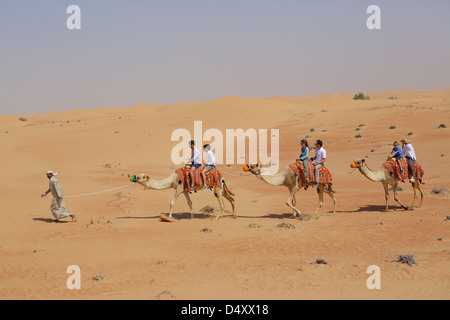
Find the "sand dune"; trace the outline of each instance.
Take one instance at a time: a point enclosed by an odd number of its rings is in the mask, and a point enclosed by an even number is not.
[[[281,299],[348,299],[450,299],[450,222],[444,220],[448,215],[449,193],[431,194],[432,187],[449,188],[450,128],[439,128],[440,124],[450,125],[450,89],[418,91],[402,89],[388,92],[367,93],[371,99],[367,101],[352,100],[354,93],[340,93],[314,96],[253,98],[227,97],[197,103],[191,102],[168,105],[142,104],[123,108],[111,107],[31,115],[0,116],[0,143],[3,174],[0,184],[0,299]],[[288,194],[285,188],[268,186],[254,177],[242,174],[242,165],[220,166],[226,173],[227,182],[236,194],[238,220],[232,220],[230,210],[217,222],[199,211],[206,204],[218,209],[218,203],[212,194],[206,191],[192,195],[196,219],[190,221],[185,199],[181,196],[175,206],[176,223],[159,222],[159,214],[168,212],[173,191],[147,191],[135,184],[109,192],[66,200],[68,208],[80,218],[77,223],[51,224],[50,197],[41,199],[40,194],[47,189],[46,169],[56,170],[66,196],[90,193],[128,185],[128,174],[146,173],[157,180],[169,176],[176,167],[171,161],[170,153],[175,143],[169,140],[174,129],[185,128],[193,132],[194,120],[203,120],[203,129],[280,129],[280,169],[292,163],[300,152],[299,140],[308,135],[310,143],[321,138],[328,153],[327,165],[332,171],[338,198],[337,215],[331,215],[332,201],[326,198],[318,220],[302,221],[290,218],[291,212],[285,204]],[[412,211],[404,211],[390,198],[390,212],[384,212],[384,193],[381,184],[370,182],[357,171],[351,172],[349,165],[355,159],[365,158],[370,168],[378,169],[391,150],[392,142],[408,136],[412,139],[419,160],[425,171],[425,198],[423,206]],[[317,205],[317,193],[310,189],[297,192],[297,207],[305,214],[313,213]],[[71,291],[66,288],[68,265],[79,265],[82,273],[82,289]],[[370,264],[381,267],[381,290],[367,290],[367,268]],[[410,205],[414,192],[409,184],[401,184],[400,200]],[[414,254],[417,264],[412,267],[394,262],[399,254]],[[276,228],[283,221],[294,225],[295,229]],[[326,260],[326,265],[315,264],[317,257]],[[213,232],[200,232],[207,227]],[[28,121],[18,121],[21,116]]]

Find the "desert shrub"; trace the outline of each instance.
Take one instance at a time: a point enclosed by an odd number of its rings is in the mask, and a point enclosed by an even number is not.
[[[361,92],[357,94],[355,92],[355,94],[353,98],[353,100],[370,100],[370,97],[366,95],[363,95],[365,94]]]
[[[21,117],[17,120],[23,121],[24,122],[28,120],[27,118]]]

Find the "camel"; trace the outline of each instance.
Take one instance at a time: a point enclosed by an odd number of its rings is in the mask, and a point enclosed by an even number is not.
[[[391,173],[385,166],[381,166],[379,170],[375,172],[369,169],[364,159],[360,159],[355,161],[351,163],[351,168],[358,168],[361,173],[368,179],[375,182],[381,182],[385,191],[386,207],[385,211],[389,210],[388,204],[389,194],[388,185],[392,186],[395,201],[399,203],[405,210],[413,210],[415,201],[417,198],[417,191],[419,191],[421,195],[420,203],[418,207],[421,207],[424,197],[424,193],[420,185],[423,181],[417,180],[411,184],[414,190],[414,198],[411,207],[408,207],[400,202],[397,193],[397,186],[400,180],[396,176],[396,175]]]
[[[295,193],[303,186],[299,185],[298,178],[289,166],[284,170],[278,174],[274,175],[263,175],[261,169],[261,163],[244,165],[244,171],[248,171],[255,175],[258,179],[262,180],[268,184],[274,186],[284,186],[288,188],[289,192],[289,197],[286,201],[287,206],[293,209],[294,212],[292,217],[295,218],[297,214],[300,218],[302,214],[295,206],[296,202]],[[319,184],[317,191],[319,198],[319,203],[315,213],[311,216],[317,219],[317,213],[323,204],[323,194],[326,193],[332,198],[334,203],[333,212],[335,215],[337,199],[334,194],[335,192],[332,188],[332,184]],[[316,182],[308,182],[307,186],[314,186]]]
[[[189,195],[189,192],[184,190],[184,186],[177,173],[173,172],[170,176],[162,180],[156,180],[151,178],[145,174],[141,174],[137,176],[132,176],[130,180],[137,183],[141,184],[145,189],[164,190],[171,188],[175,189],[175,193],[170,203],[170,211],[168,220],[166,216],[161,215],[161,219],[168,221],[174,221],[172,214],[174,205],[178,197],[182,194],[185,196],[190,209],[190,219],[194,218],[192,202]],[[233,197],[235,195],[228,187],[223,178],[220,178],[220,186],[223,188],[217,187],[212,188],[213,193],[218,200],[220,207],[220,211],[213,220],[218,220],[221,214],[223,213],[225,206],[223,198],[226,198],[231,204],[233,212],[233,218],[237,218],[235,211],[235,201]],[[201,190],[203,186],[197,186],[193,189],[189,191]]]

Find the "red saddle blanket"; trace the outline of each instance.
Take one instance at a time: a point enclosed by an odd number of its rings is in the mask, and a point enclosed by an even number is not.
[[[306,185],[306,176],[304,172],[304,167],[302,162],[300,161],[296,161],[296,162],[289,165],[290,167],[299,178],[299,182],[302,186]],[[323,183],[330,184],[332,183],[332,176],[329,170],[324,166],[319,169],[319,183]],[[309,180],[311,182],[315,182],[315,168],[312,163],[311,161],[308,162]]]
[[[408,178],[408,166],[406,160],[402,157],[398,162],[396,159],[392,158],[384,162],[384,166],[400,180],[404,180]],[[402,172],[400,172],[400,169],[402,169]]]
[[[213,169],[205,173],[206,179],[206,185],[209,187],[217,187],[221,188],[220,179],[224,175],[216,168]],[[184,190],[189,190],[191,183],[190,178],[190,174],[191,166],[187,166],[179,168],[175,171],[183,182]],[[203,182],[202,180],[201,173],[204,169],[204,166],[200,166],[194,173],[194,185],[198,187],[199,186],[203,186]]]
[[[415,181],[416,180],[422,180],[424,173],[424,171],[420,165],[420,164],[416,163],[418,162],[416,161],[413,166],[413,172]],[[411,178],[410,176],[409,178]]]

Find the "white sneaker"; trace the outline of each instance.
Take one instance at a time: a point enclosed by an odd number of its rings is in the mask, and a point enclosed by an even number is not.
[[[410,183],[414,183],[415,181],[416,180],[412,178],[411,180],[410,178]]]
[[[202,190],[206,190],[208,188],[205,184],[202,188]]]

